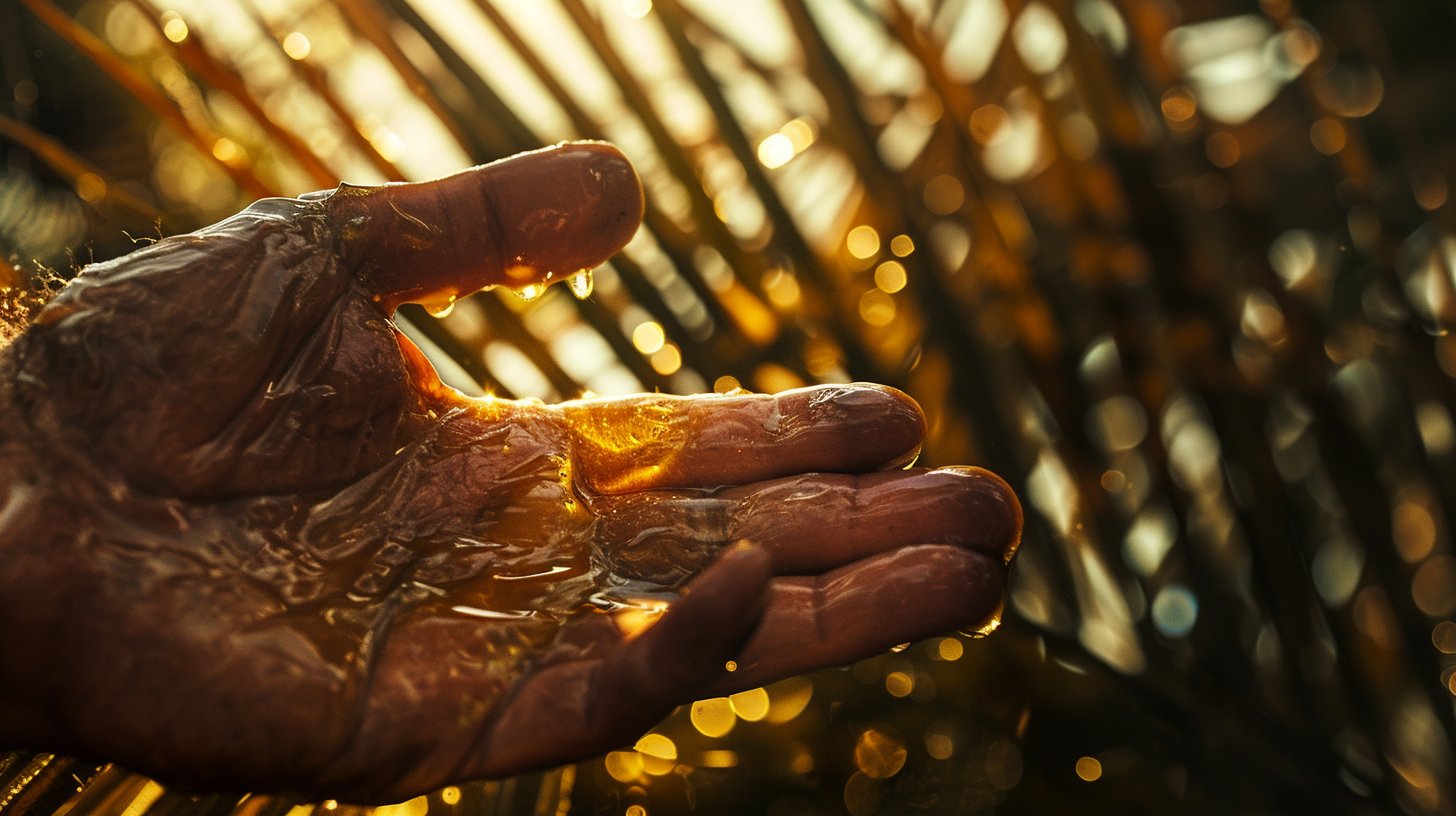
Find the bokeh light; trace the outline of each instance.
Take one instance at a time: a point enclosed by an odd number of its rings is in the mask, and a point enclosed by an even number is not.
[[[1152,605],[1153,620],[1159,631],[1169,637],[1183,637],[1191,631],[1198,618],[1198,600],[1188,588],[1175,584],[1164,588],[1156,596]]]
[[[883,780],[895,775],[903,768],[908,756],[903,740],[896,735],[875,729],[867,729],[860,734],[854,750],[854,762],[861,772],[873,779]]]
[[[879,252],[880,244],[879,236],[873,227],[866,225],[861,225],[850,230],[846,239],[846,246],[850,254],[856,258],[863,259],[872,257]]]
[[[691,722],[699,732],[708,737],[720,737],[732,730],[738,719],[728,698],[713,698],[694,703],[691,708]]]

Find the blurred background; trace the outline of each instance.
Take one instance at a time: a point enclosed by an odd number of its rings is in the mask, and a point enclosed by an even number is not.
[[[589,393],[775,391],[816,382],[875,380],[909,391],[931,420],[922,464],[978,463],[1007,477],[1027,507],[1026,531],[1001,629],[988,639],[954,633],[839,669],[681,708],[634,747],[545,774],[454,787],[374,812],[380,816],[520,814],[1359,813],[1456,814],[1452,745],[1456,732],[1456,566],[1449,523],[1456,513],[1456,245],[1450,187],[1456,162],[1456,2],[1351,0],[530,0],[4,0],[0,5],[0,253],[19,267],[70,276],[80,265],[221,219],[257,198],[356,183],[424,179],[564,139],[611,139],[635,161],[649,195],[645,226],[621,255],[571,285],[402,309],[402,322],[449,382],[467,393],[563,400]],[[0,756],[0,814],[136,816],[366,816],[371,809],[274,797],[175,792],[111,766],[20,750]]]

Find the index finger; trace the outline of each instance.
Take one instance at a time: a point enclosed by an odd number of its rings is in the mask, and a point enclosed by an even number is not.
[[[630,240],[642,218],[645,203],[639,180],[628,159],[609,143],[568,143],[521,154],[433,181],[365,187],[342,185],[325,199],[327,213],[341,231],[340,253],[373,296],[389,310],[401,303],[436,300],[465,295],[492,285],[523,286],[541,284],[599,265]]]
[[[660,394],[570,402],[559,405],[571,429],[579,474],[593,490],[610,495],[652,489],[708,487],[746,484],[807,472],[861,473],[906,465],[917,456],[926,431],[925,417],[913,399],[894,388],[868,383],[799,388],[772,395],[757,394],[677,396]]]

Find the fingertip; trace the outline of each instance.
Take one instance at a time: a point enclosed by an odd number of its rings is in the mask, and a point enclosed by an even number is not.
[[[639,178],[627,157],[613,145],[603,142],[567,142],[505,160],[493,194],[503,242],[503,284],[513,286],[547,283],[601,264],[633,238],[645,212],[645,198]]]
[[[963,501],[970,509],[970,516],[979,520],[979,529],[973,533],[973,545],[985,551],[1000,553],[1004,563],[1009,564],[1019,548],[1024,522],[1023,511],[1016,493],[1005,480],[994,472],[976,466],[952,466],[931,471],[963,479]]]
[[[887,462],[879,469],[883,471],[898,470],[909,468],[919,459],[928,430],[928,423],[923,411],[917,402],[902,392],[894,391],[904,402],[896,408],[899,419],[897,424],[901,439],[914,441],[908,445],[903,453]]]
[[[881,557],[868,568],[870,575],[879,570],[879,580],[868,582],[857,599],[852,592],[839,600],[843,603],[854,597],[863,607],[860,614],[866,622],[860,628],[869,631],[868,621],[878,619],[896,624],[886,626],[878,648],[886,648],[894,643],[920,639],[941,632],[980,626],[1001,606],[1006,586],[1006,569],[995,560],[979,552],[946,545],[928,544],[907,548]],[[904,611],[908,602],[916,613],[907,617]],[[913,602],[906,599],[913,593]]]
[[[890,386],[871,383],[856,383],[852,385],[883,396],[891,438],[897,440],[904,448],[904,452],[882,465],[881,470],[903,469],[913,464],[919,457],[928,429],[928,422],[923,410],[916,400],[906,393]]]
[[[603,248],[609,247],[608,256],[627,244],[634,236],[645,214],[645,196],[640,179],[629,159],[611,143],[593,141],[563,143],[554,148],[564,155],[580,156],[581,183],[585,194],[602,203],[591,211],[597,215],[594,223],[588,226],[589,231],[595,232]]]
[[[824,667],[843,664],[877,654],[898,644],[956,630],[990,631],[1006,598],[1007,574],[1006,566],[987,554],[950,545],[926,544],[883,553],[823,575],[781,578],[774,581],[774,593],[761,625],[741,652],[739,672],[720,679],[709,691],[723,693]]]
[[[856,457],[866,462],[852,470],[885,470],[904,467],[918,457],[928,426],[924,412],[913,398],[898,389],[877,383],[857,382],[842,385],[814,386],[780,393],[776,397],[784,414],[803,412],[811,424],[821,432],[838,433],[853,437],[858,451]]]
[[[953,594],[961,600],[956,609],[946,608],[950,619],[939,631],[981,629],[998,616],[1005,603],[1008,575],[1004,564],[999,564],[989,558],[969,557],[955,553],[943,553],[946,563],[940,571],[948,586],[954,585],[955,589],[947,591],[947,596]]]

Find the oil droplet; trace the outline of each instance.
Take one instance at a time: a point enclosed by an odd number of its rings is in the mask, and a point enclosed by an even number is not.
[[[449,315],[453,310],[457,299],[455,294],[451,293],[442,297],[425,301],[422,305],[428,314],[436,318],[443,318]]]
[[[528,302],[533,301],[540,297],[545,290],[544,286],[537,284],[530,284],[513,291],[517,297]]]
[[[964,637],[975,639],[986,637],[1000,627],[1004,610],[1004,606],[999,608],[989,617],[987,621],[977,628],[972,630],[961,630],[958,634]]]
[[[593,291],[594,281],[592,270],[584,269],[575,273],[569,277],[568,284],[573,294],[579,299],[583,300],[589,297]]]

